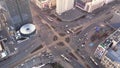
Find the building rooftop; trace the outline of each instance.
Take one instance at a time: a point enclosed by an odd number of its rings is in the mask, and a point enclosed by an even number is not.
[[[115,50],[111,49],[112,48],[108,49],[108,51],[106,55],[108,58],[115,62],[116,62],[120,63],[120,41],[117,45]]]
[[[115,28],[119,28],[120,26],[120,9],[115,9],[117,10],[112,10],[113,17],[111,18],[113,19],[110,19],[111,26]]]
[[[108,50],[107,54],[108,53],[107,56],[110,56],[110,58],[112,57],[112,58],[115,58],[116,59],[116,57],[120,57],[120,46],[117,45],[120,44],[120,28],[117,29],[114,33],[111,34],[109,37],[106,38],[106,40],[99,44],[95,52],[95,56],[98,57],[99,59],[101,59],[103,55],[103,53],[105,53],[107,49]],[[119,49],[117,49],[118,47]],[[114,55],[112,56],[112,55]],[[115,52],[114,51],[115,51]],[[119,53],[119,54],[118,54]],[[115,57],[114,57],[115,56]],[[118,58],[117,59],[118,59]]]
[[[111,46],[113,47],[108,48],[108,52],[107,52],[106,56],[113,61],[116,62],[120,63],[120,28],[116,30],[110,37],[110,38],[116,42],[118,42],[114,45]]]

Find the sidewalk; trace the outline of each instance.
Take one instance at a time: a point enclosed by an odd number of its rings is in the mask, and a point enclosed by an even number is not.
[[[80,17],[84,17],[82,16],[86,15],[86,12],[83,11],[77,8],[74,8],[65,12],[60,15],[58,15],[54,10],[54,15],[58,17],[60,20],[65,21],[73,21],[80,18]]]

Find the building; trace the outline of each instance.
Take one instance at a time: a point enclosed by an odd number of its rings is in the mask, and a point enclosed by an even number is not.
[[[2,0],[4,1],[6,6],[5,7],[7,10],[10,16],[12,24],[11,22],[11,25],[17,30],[23,25],[28,23],[32,23],[32,17],[29,5],[29,0]],[[9,21],[8,23],[10,23]]]
[[[56,11],[59,15],[66,11],[67,11],[73,8],[74,6],[74,0],[56,0]]]
[[[4,59],[4,58],[8,57],[9,53],[5,47],[4,42],[2,41],[0,41],[0,60]]]
[[[44,9],[49,8],[49,4],[50,0],[35,0],[35,4],[41,9]]]
[[[42,10],[47,9],[51,9],[52,7],[56,7],[56,11],[59,15],[66,11],[67,11],[73,8],[74,4],[74,0],[36,0],[34,1],[37,6]]]
[[[56,6],[56,0],[35,0],[34,3],[42,10],[47,9],[51,9],[51,8]]]
[[[104,41],[98,45],[98,46],[94,54],[95,56],[96,57],[101,60],[101,63],[107,68],[120,68],[120,28],[117,29],[117,30],[106,39],[104,40],[106,41]]]
[[[36,28],[34,24],[28,24],[30,23],[24,25],[19,29],[21,30],[19,30],[21,35],[23,36],[27,36],[28,37],[34,34],[35,34],[36,30]]]
[[[105,0],[105,4],[107,4],[115,0]]]
[[[101,59],[101,63],[107,68],[120,68],[120,41],[116,46],[116,48],[114,49],[110,48],[109,50],[108,48],[108,51],[105,56]]]
[[[96,9],[101,7],[105,4],[107,4],[115,0],[77,0],[75,5],[77,5],[75,6],[85,11],[90,12],[94,11]]]
[[[56,6],[56,0],[50,0],[49,4],[49,8],[57,7]]]

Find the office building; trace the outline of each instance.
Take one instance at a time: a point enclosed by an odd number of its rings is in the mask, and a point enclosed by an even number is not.
[[[108,49],[106,54],[101,60],[102,65],[103,65],[107,68],[120,68],[120,41],[114,49],[111,49],[113,48]]]
[[[47,9],[51,9],[52,7],[56,7],[56,11],[59,15],[66,11],[67,11],[73,8],[74,6],[74,0],[35,0],[35,4],[42,10]]]
[[[116,31],[107,38],[104,40],[106,41],[104,41],[98,45],[98,46],[94,54],[95,56],[96,57],[101,60],[101,63],[107,68],[120,68],[120,29],[119,27]]]
[[[29,0],[4,0],[6,5],[6,9],[7,9],[11,19],[12,23],[11,25],[17,30],[23,25],[28,23],[32,23],[32,17],[29,5]]]
[[[101,7],[105,4],[107,4],[115,0],[77,0],[75,5],[77,5],[75,6],[85,11],[90,12],[94,11],[96,9]]]
[[[56,0],[35,0],[34,2],[41,10],[50,9],[51,9],[51,8],[56,6]]]
[[[56,0],[56,11],[59,15],[66,11],[67,11],[73,8],[74,4],[74,0]]]

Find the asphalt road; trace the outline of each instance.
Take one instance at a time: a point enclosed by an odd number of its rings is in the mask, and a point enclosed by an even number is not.
[[[112,9],[108,9],[107,11],[102,12],[96,16],[91,19],[86,19],[88,18],[78,20],[74,22],[62,22],[58,21],[55,19],[53,19],[53,21],[48,20],[47,16],[48,18],[49,16],[36,7],[35,6],[31,6],[31,8],[33,15],[34,23],[35,23],[38,30],[38,31],[37,35],[22,43],[18,44],[17,43],[15,47],[19,49],[18,50],[17,54],[14,55],[5,60],[6,61],[0,62],[0,67],[3,68],[10,68],[10,67],[12,68],[17,65],[21,64],[24,60],[25,59],[29,59],[29,55],[30,57],[33,56],[29,53],[31,52],[38,47],[44,42],[46,48],[43,49],[48,49],[56,56],[60,56],[62,54],[66,54],[70,51],[72,51],[73,55],[74,53],[75,55],[78,59],[79,60],[74,60],[73,58],[72,66],[75,68],[79,68],[81,65],[85,66],[84,62],[85,64],[86,63],[93,67],[94,68],[98,67],[95,64],[89,60],[89,57],[88,59],[87,61],[83,62],[83,60],[73,51],[76,51],[78,45],[81,45],[80,41],[79,43],[78,40],[80,38],[86,38],[82,36],[85,35],[83,34],[90,32],[90,29],[94,28],[95,26],[99,24],[103,21],[108,17],[110,16],[105,14],[107,13],[107,12],[111,10]],[[79,25],[83,25],[82,31],[79,35],[73,34],[67,34],[66,31],[67,30],[70,28],[73,28]],[[58,46],[55,44],[61,41],[65,43],[65,46]],[[70,37],[70,43],[66,43],[64,39],[67,37]],[[58,40],[57,41],[53,41],[53,37],[55,34],[58,38]],[[64,33],[67,35],[64,37],[62,37],[58,34],[60,33]],[[87,51],[89,47],[85,48],[81,48],[84,49],[82,50],[87,52]],[[89,55],[91,54],[85,54],[83,55],[88,57],[90,56]],[[65,25],[69,25],[68,26],[66,29]],[[55,28],[55,29],[52,27],[53,25]],[[39,52],[43,51],[42,49],[41,51],[37,51]],[[32,55],[34,55],[38,54],[36,53],[34,54]],[[36,11],[33,11],[34,10]]]
[[[39,41],[37,37],[37,39],[35,38],[36,39],[31,39],[30,38],[29,43],[31,42],[31,44],[28,44],[28,41],[25,42],[21,44],[16,45],[18,46],[18,50],[17,54],[16,54],[1,62],[0,63],[0,67],[3,68],[10,68],[12,64],[17,63],[15,62],[19,61],[26,56],[30,54],[30,52],[31,52],[36,48],[39,46],[40,46],[40,41]],[[34,41],[33,42],[33,40],[34,40]],[[10,62],[9,63],[9,61],[10,61]]]

